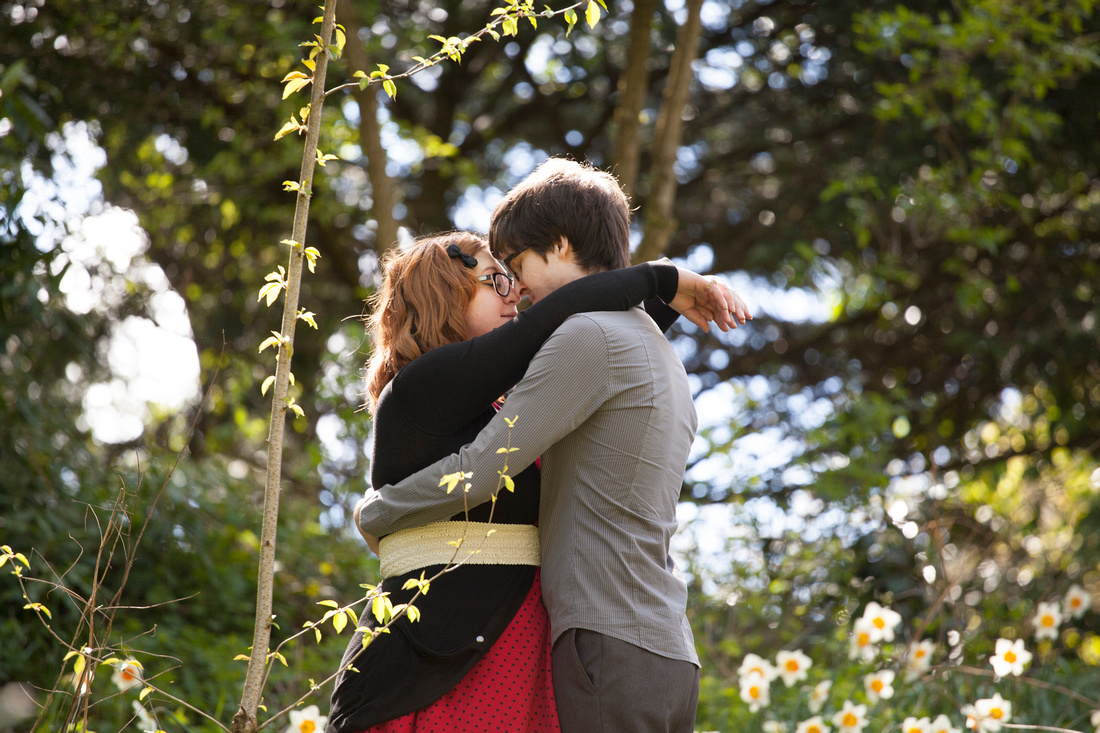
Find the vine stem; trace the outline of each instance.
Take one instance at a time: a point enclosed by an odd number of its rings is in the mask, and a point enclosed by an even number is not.
[[[1024,676],[1014,676],[1014,680],[1024,684],[1059,693],[1093,708],[1100,707],[1100,700],[1091,699],[1073,690],[1063,686],[1037,679]],[[961,665],[953,667],[944,667],[945,670],[953,669],[966,674],[997,679],[997,675],[993,671]]]
[[[458,53],[463,53],[468,45],[473,42],[478,41],[509,19],[521,20],[525,18],[552,18],[583,6],[587,5],[589,0],[581,0],[569,6],[556,10],[548,9],[544,11],[524,10],[517,10],[514,15],[502,14],[495,17],[489,24],[462,40],[462,48]],[[435,66],[451,55],[442,49],[434,53],[429,58],[419,62],[405,71],[395,74],[387,74],[374,78],[367,78],[367,85],[371,85],[408,78],[428,68]],[[341,84],[327,91],[326,96],[341,90],[358,86],[360,81],[354,81]]]
[[[281,330],[281,334],[269,425],[265,497],[261,535],[254,637],[239,708],[232,721],[232,733],[254,733],[257,729],[257,713],[262,693],[265,664],[269,663],[268,654],[272,622],[272,607],[278,509],[281,484],[281,470],[290,368],[302,275],[306,230],[322,113],[325,80],[329,58],[329,49],[335,23],[336,0],[325,0],[320,38],[323,46],[315,58],[310,107],[293,227]]]

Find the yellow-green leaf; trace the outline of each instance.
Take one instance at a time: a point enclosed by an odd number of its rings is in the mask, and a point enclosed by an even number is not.
[[[265,396],[267,391],[274,382],[276,376],[272,375],[266,378],[262,384],[261,389],[261,395]]]
[[[601,16],[599,6],[595,0],[589,0],[585,15],[590,28],[595,28],[599,21]]]
[[[237,661],[242,660],[247,661],[251,658],[247,655],[239,654],[233,658],[233,661]]]
[[[372,612],[378,623],[385,623],[386,621],[387,600],[382,597],[376,597],[372,603]]]
[[[147,696],[153,691],[153,688],[149,686],[145,686],[139,694],[139,701],[144,701]],[[246,660],[250,658],[244,655],[238,655],[237,659],[242,658]]]
[[[395,99],[397,92],[396,84],[390,79],[383,80],[383,86],[384,90],[388,95],[391,99]]]
[[[263,353],[262,352],[269,347],[273,346],[277,346],[281,343],[281,339],[275,336],[270,337],[262,342],[259,347],[259,352]]]
[[[443,476],[439,482],[439,486],[447,485],[447,494],[452,493],[459,481],[460,481],[473,475],[469,473],[458,472]]]
[[[283,182],[283,191],[293,191],[295,192],[300,191],[300,185],[297,181],[287,180]]]
[[[332,620],[334,628],[339,635],[346,626],[348,620],[346,614],[341,612],[334,615]]]
[[[302,320],[317,331],[318,327],[315,318],[315,313],[308,311],[301,311],[297,315],[298,319]]]
[[[339,604],[333,600],[324,600],[319,602],[318,601],[318,605],[322,605],[328,607],[334,608],[339,608]]]
[[[272,654],[276,659],[282,663],[284,667],[289,667],[287,661],[283,655],[279,652],[273,652]]]
[[[270,282],[260,289],[259,293],[258,300],[263,300],[266,296],[267,302],[266,304],[269,308],[278,298],[283,286],[282,282]]]
[[[23,608],[26,609],[30,609],[38,611],[44,613],[47,617],[52,619],[52,614],[47,607],[40,603],[34,602],[26,604]]]
[[[274,140],[278,140],[291,132],[298,131],[300,127],[296,119],[293,118],[285,123],[275,135]]]
[[[295,78],[287,82],[282,95],[282,99],[287,99],[290,95],[308,85],[312,81],[307,77],[305,78]]]
[[[572,8],[568,8],[565,12],[563,17],[567,23],[567,37],[568,37],[578,20],[576,13]]]

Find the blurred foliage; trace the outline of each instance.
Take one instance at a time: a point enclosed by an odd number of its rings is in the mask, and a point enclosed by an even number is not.
[[[745,723],[730,674],[743,654],[797,647],[844,652],[842,625],[872,597],[895,604],[911,632],[949,580],[953,589],[926,631],[940,642],[984,619],[971,650],[981,654],[1001,628],[1020,630],[1033,603],[1078,581],[1098,593],[1100,475],[1093,457],[1100,445],[1099,150],[1095,142],[1100,93],[1094,1],[990,0],[909,3],[716,0],[705,4],[703,36],[679,154],[678,232],[668,253],[714,272],[745,271],[760,288],[754,323],[726,337],[680,329],[673,336],[705,404],[722,408],[683,490],[687,501],[728,504],[737,525],[725,565],[693,572],[693,618],[706,662],[700,723],[728,730]],[[13,215],[34,171],[48,178],[65,145],[47,133],[83,124],[107,155],[98,175],[106,202],[134,210],[150,239],[147,254],[186,302],[206,382],[221,365],[185,460],[157,511],[174,518],[148,537],[134,605],[204,593],[155,611],[156,621],[202,657],[179,670],[213,708],[236,673],[224,656],[251,622],[252,520],[267,407],[258,389],[270,369],[255,351],[276,321],[255,299],[264,275],[284,260],[292,200],[280,184],[297,176],[296,145],[272,137],[302,99],[281,100],[279,80],[298,64],[314,8],[278,0],[255,2],[0,0],[0,118],[8,120],[0,144],[0,541],[68,568],[87,535],[85,503],[100,508],[119,487],[157,487],[192,415],[148,426],[146,438],[129,446],[99,446],[77,425],[85,387],[111,378],[101,349],[113,322],[149,310],[143,288],[86,315],[68,311],[58,287],[66,265],[56,244],[70,224],[47,206],[34,234]],[[475,43],[464,59],[400,84],[396,100],[382,100],[383,135],[399,200],[394,213],[414,235],[465,224],[549,153],[612,164],[612,122],[630,22],[628,3],[609,3],[612,13],[593,31],[544,22],[505,44]],[[295,421],[284,473],[286,504],[280,556],[288,572],[277,599],[294,625],[331,588],[347,601],[370,568],[341,531],[349,499],[362,489],[369,423],[362,411],[358,370],[369,348],[355,320],[373,281],[377,250],[355,105],[342,95],[327,104],[321,148],[340,156],[316,183],[308,242],[323,254],[301,297],[321,328],[300,330],[293,365],[308,419]],[[430,35],[454,36],[484,24],[494,2],[357,2],[367,57],[394,67],[434,49]],[[46,640],[16,611],[2,619],[0,679],[25,678]],[[652,134],[680,12],[660,6],[654,18],[644,136]],[[786,315],[784,292],[816,296],[811,317]],[[644,218],[651,160],[643,138],[638,221]],[[1065,638],[1051,653],[1072,670],[1086,663]],[[69,574],[75,583],[88,573],[86,555]],[[351,74],[336,63],[329,84]]]

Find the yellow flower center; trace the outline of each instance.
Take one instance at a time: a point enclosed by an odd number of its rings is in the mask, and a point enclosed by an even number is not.
[[[121,673],[123,680],[127,682],[134,680],[137,676],[128,668],[124,668]]]
[[[316,725],[314,721],[310,720],[305,720],[300,724],[299,728],[301,733],[314,733],[316,730]]]
[[[1013,651],[1009,650],[1004,653],[1004,660],[1009,663],[1014,663],[1017,659],[1017,657]]]
[[[1004,714],[1002,710],[997,707],[995,707],[990,710],[990,717],[996,720],[1000,720]]]
[[[876,679],[871,683],[871,687],[876,693],[882,691],[884,685],[882,681]]]
[[[870,642],[869,634],[865,632],[861,632],[857,638],[857,644],[860,646],[867,646]]]
[[[881,630],[885,627],[885,623],[884,619],[880,617],[875,617],[873,621],[874,626]]]
[[[750,696],[754,699],[759,698],[760,694],[760,688],[756,686],[751,686],[749,692]]]
[[[798,660],[791,659],[786,662],[786,669],[791,672],[799,671],[800,666]]]
[[[854,727],[858,724],[858,719],[855,714],[851,712],[846,712],[842,720],[842,724],[847,727]]]
[[[925,650],[921,649],[917,649],[915,653],[915,659],[919,659],[923,658],[926,654]]]
[[[908,729],[907,733],[921,733],[921,728],[915,726]]]
[[[815,724],[812,724],[807,727],[807,733],[823,733],[821,728]]]
[[[1079,608],[1082,604],[1082,599],[1075,597],[1070,600],[1071,607],[1075,608]]]
[[[1046,627],[1050,627],[1054,626],[1054,618],[1050,615],[1043,616],[1041,621],[1042,625]]]

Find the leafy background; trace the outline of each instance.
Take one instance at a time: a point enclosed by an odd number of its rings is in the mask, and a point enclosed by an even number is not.
[[[849,620],[872,597],[891,604],[905,616],[904,636],[920,629],[940,643],[940,661],[981,665],[998,635],[1026,637],[1035,602],[1056,599],[1073,582],[1100,596],[1100,351],[1098,347],[1100,231],[1098,23],[1093,0],[886,3],[707,0],[675,160],[677,225],[663,252],[705,272],[729,274],[754,304],[754,323],[726,337],[679,326],[672,337],[692,377],[706,425],[684,482],[682,539],[692,593],[690,612],[704,662],[699,729],[733,730],[762,721],[738,699],[736,668],[745,653],[801,647],[815,659],[813,674],[858,698],[862,668],[845,655]],[[280,184],[297,176],[298,146],[273,134],[303,101],[281,98],[280,79],[298,66],[314,9],[298,2],[0,1],[0,333],[0,540],[87,593],[102,519],[123,485],[132,497],[134,527],[144,519],[157,488],[167,485],[139,550],[116,634],[149,656],[145,666],[212,715],[234,710],[250,633],[267,407],[258,387],[271,369],[255,348],[276,326],[254,297],[266,274],[283,261],[292,200]],[[614,2],[596,29],[546,20],[500,43],[475,43],[463,58],[399,84],[396,98],[340,92],[327,103],[321,147],[338,155],[316,183],[308,241],[323,257],[303,285],[302,304],[316,313],[319,330],[299,329],[293,365],[307,419],[293,421],[286,456],[276,597],[281,634],[300,628],[325,597],[351,602],[377,570],[348,526],[347,511],[367,476],[369,417],[360,407],[359,368],[370,349],[359,324],[389,219],[412,234],[486,224],[485,210],[545,155],[568,155],[615,167],[619,82],[639,69],[645,79],[636,200],[639,239],[659,170],[654,132],[679,28],[691,6]],[[184,303],[205,386],[221,365],[206,401],[148,408],[140,435],[115,443],[94,438],[86,415],[90,388],[120,379],[107,345],[120,322],[157,317],[158,286],[132,268],[157,267]],[[457,36],[486,23],[492,3],[409,3],[354,0],[338,19],[362,26],[348,41],[366,61],[398,67],[437,48],[430,35]],[[0,681],[53,686],[64,650],[25,610],[15,583],[0,584]],[[129,263],[81,263],[66,243],[81,235],[82,217],[109,207],[134,211],[148,246]],[[1100,661],[1096,612],[1076,623],[1033,663],[1036,673],[1082,689]],[[333,668],[344,643],[329,636],[321,645],[303,644],[267,694],[278,701]],[[1086,710],[1078,703],[1010,682],[1023,720],[1085,726]],[[905,705],[951,708],[992,690],[991,682],[955,675],[939,695],[896,699],[881,724],[899,722]],[[63,185],[90,137],[102,154],[87,209],[76,208]],[[80,268],[103,290],[94,306],[74,309],[62,281]],[[58,630],[75,627],[75,607],[37,585]],[[377,192],[367,172],[372,141],[381,142],[389,185]],[[647,18],[649,57],[628,62],[627,37]],[[129,703],[115,697],[97,708],[107,728],[125,723]],[[789,722],[805,713],[798,696],[771,711]],[[197,427],[178,470],[164,481],[194,419]],[[330,69],[330,80],[351,79],[350,52]]]

